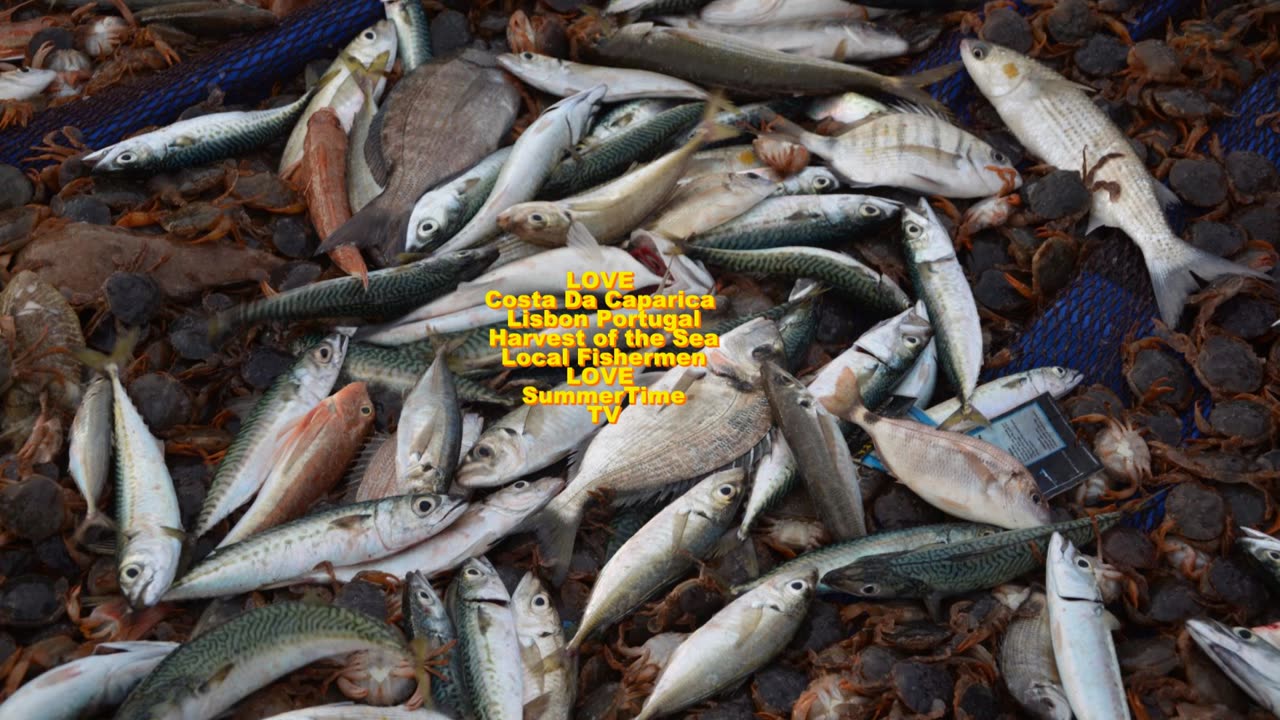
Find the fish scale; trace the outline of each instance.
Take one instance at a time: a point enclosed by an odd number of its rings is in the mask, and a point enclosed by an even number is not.
[[[100,93],[38,113],[26,128],[0,132],[0,161],[33,169],[56,163],[56,159],[35,160],[31,148],[41,145],[43,136],[67,126],[76,127],[88,147],[105,147],[143,127],[165,125],[175,120],[182,111],[206,99],[211,86],[223,91],[227,103],[256,102],[269,94],[275,79],[295,76],[313,59],[337,52],[354,33],[381,18],[383,12],[381,0],[320,0],[284,17],[278,26],[240,38],[135,82],[118,85]]]
[[[830,246],[864,235],[897,215],[896,203],[863,195],[773,196],[737,218],[691,238],[690,242],[698,247],[737,250],[769,249],[797,245]],[[876,214],[866,216],[864,207],[875,207]]]
[[[372,385],[398,392],[408,392],[431,364],[434,354],[431,340],[422,340],[412,343],[391,347],[356,342],[349,345],[339,379],[351,382],[366,382]],[[465,402],[482,402],[505,406],[512,404],[512,400],[492,390],[487,386],[475,380],[464,377],[455,377],[459,398]]]
[[[428,658],[443,651],[448,653],[448,662],[436,666],[435,671],[441,676],[430,680],[431,694],[434,707],[445,712],[465,717],[470,715],[463,686],[460,656],[455,646],[446,651],[445,646],[456,641],[457,635],[445,608],[443,601],[422,573],[414,571],[407,574],[404,581],[402,607],[408,609],[406,617],[413,639],[427,642],[427,652]]]
[[[467,562],[448,590],[448,606],[458,637],[457,649],[460,654],[471,708],[477,720],[510,720],[521,717],[522,699],[522,685],[519,648],[509,595],[489,561],[481,557]],[[464,583],[484,582],[484,586],[468,589]],[[479,571],[484,577],[471,575]]]

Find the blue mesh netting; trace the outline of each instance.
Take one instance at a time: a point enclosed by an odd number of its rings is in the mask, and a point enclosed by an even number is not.
[[[336,54],[359,30],[383,17],[381,0],[319,0],[285,18],[276,27],[237,39],[136,82],[114,87],[97,95],[38,113],[26,129],[0,131],[0,162],[29,167],[41,165],[27,160],[45,135],[69,125],[79,129],[88,147],[100,149],[144,127],[171,123],[185,109],[206,99],[213,85],[224,91],[228,103],[255,102],[269,95],[275,82],[296,76],[311,59]]]

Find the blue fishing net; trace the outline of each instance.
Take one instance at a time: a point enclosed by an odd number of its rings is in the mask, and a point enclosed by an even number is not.
[[[41,167],[54,161],[31,161],[32,148],[39,145],[47,134],[69,126],[79,129],[86,145],[95,150],[113,143],[144,127],[172,123],[184,110],[206,99],[215,86],[223,92],[227,103],[253,103],[270,95],[276,82],[294,77],[313,59],[336,55],[358,31],[383,17],[382,0],[319,0],[289,15],[273,28],[236,39],[138,81],[116,86],[94,96],[38,113],[25,129],[0,131],[0,162],[27,167]]]

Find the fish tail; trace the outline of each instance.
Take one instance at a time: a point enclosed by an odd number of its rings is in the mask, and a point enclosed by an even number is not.
[[[316,254],[323,254],[343,245],[352,245],[356,247],[368,247],[377,243],[390,232],[396,218],[393,213],[379,205],[375,200],[351,217],[319,245]]]
[[[134,349],[139,338],[139,328],[135,327],[118,337],[115,345],[109,355],[86,348],[78,348],[73,352],[79,361],[88,366],[107,373],[112,369],[118,370],[128,364],[128,361],[132,358]]]
[[[957,61],[926,70],[911,75],[900,77],[901,81],[917,88],[923,88],[949,78],[963,67],[963,62]]]
[[[73,535],[73,542],[77,545],[82,545],[85,534],[92,528],[100,526],[105,527],[113,531],[118,531],[116,524],[112,518],[104,513],[101,509],[94,508],[77,527]]]
[[[937,427],[941,430],[948,430],[959,427],[967,427],[975,425],[983,427],[990,427],[990,420],[981,412],[968,403],[963,404]]]
[[[553,583],[558,586],[562,584],[566,578],[578,528],[581,521],[582,506],[571,497],[558,498],[548,505],[538,518],[535,531],[538,539],[542,563],[550,569]]]
[[[1146,253],[1144,255],[1161,317],[1165,324],[1171,328],[1177,327],[1187,296],[1199,288],[1196,276],[1207,282],[1224,275],[1243,275],[1264,279],[1266,274],[1200,250],[1186,243],[1176,236],[1169,235],[1166,242],[1150,244],[1154,246],[1163,245],[1171,246],[1172,250]]]

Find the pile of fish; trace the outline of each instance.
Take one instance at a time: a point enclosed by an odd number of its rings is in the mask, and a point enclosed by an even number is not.
[[[7,479],[5,503],[55,476],[79,492],[59,526],[76,581],[57,604],[74,624],[0,658],[0,718],[653,718],[693,713],[708,717],[1242,717],[1280,712],[1280,528],[1274,503],[1280,349],[1274,251],[1258,244],[1226,258],[1181,239],[1165,214],[1177,199],[1079,77],[986,38],[959,41],[960,62],[913,74],[889,69],[934,45],[945,25],[977,23],[979,16],[920,13],[919,2],[814,0],[621,0],[571,13],[516,9],[501,39],[435,55],[431,17],[420,0],[384,0],[386,19],[362,30],[297,93],[252,110],[207,109],[104,147],[74,149],[36,187],[62,204],[78,189],[156,187],[158,200],[122,206],[101,239],[135,250],[105,282],[110,309],[76,318],[75,258],[57,246],[83,225],[31,214],[0,295]],[[1217,404],[1251,402],[1264,409],[1262,439],[1223,440],[1249,466],[1229,479],[1257,490],[1253,519],[1200,538],[1185,527],[1201,480],[1226,480],[1188,451],[1115,419],[1125,404],[1076,369],[1050,365],[1000,376],[999,346],[1011,321],[977,298],[971,259],[1006,235],[1031,263],[1030,303],[1044,302],[1046,271],[1074,271],[1077,262],[1035,250],[1076,245],[1100,227],[1101,244],[1132,242],[1146,264],[1161,334],[1133,342],[1125,370],[1140,407],[1183,389],[1143,369],[1156,342],[1189,358]],[[622,315],[644,318],[671,343],[689,332],[715,333],[690,366],[630,365],[647,392],[683,392],[684,404],[629,403],[614,419],[577,405],[527,402],[571,391],[562,367],[509,368],[492,340],[518,314],[488,303],[490,295],[559,298],[540,335],[548,344],[576,319],[563,305],[571,278],[598,273],[634,277]],[[1013,452],[971,432],[1046,395],[1061,400],[1102,467],[1070,492],[1051,491]],[[196,411],[155,431],[157,403],[132,380],[143,366],[182,363],[153,325],[163,320],[209,348],[178,377],[208,383]],[[1228,336],[1215,312],[1232,302],[1266,322],[1239,344],[1271,343],[1258,383],[1230,395],[1202,373],[1212,338]],[[228,198],[282,218],[305,213],[328,266],[298,280],[267,250],[246,210],[220,205]],[[1209,598],[1169,623],[1148,595],[1141,557],[1161,555]],[[982,94],[988,125],[967,127],[926,89],[962,72]],[[1031,178],[1076,172],[1080,211],[1039,216]],[[115,291],[125,274],[161,295],[202,299],[186,312],[123,317],[146,293]],[[0,100],[25,100],[54,83],[37,66],[0,75]],[[210,379],[264,360],[278,364],[258,393],[216,389]],[[1244,563],[1229,582],[1262,588],[1257,610],[1232,601],[1217,568],[1233,547]],[[18,515],[52,508],[0,512],[0,553],[29,541]],[[178,224],[190,197],[217,192],[210,218]],[[88,3],[75,17],[127,22]],[[0,554],[0,600],[10,594],[10,561]],[[692,295],[715,300],[694,327]],[[1185,683],[1161,664],[1181,653]],[[1047,240],[1026,250],[1029,224]],[[126,229],[160,224],[166,236]]]

